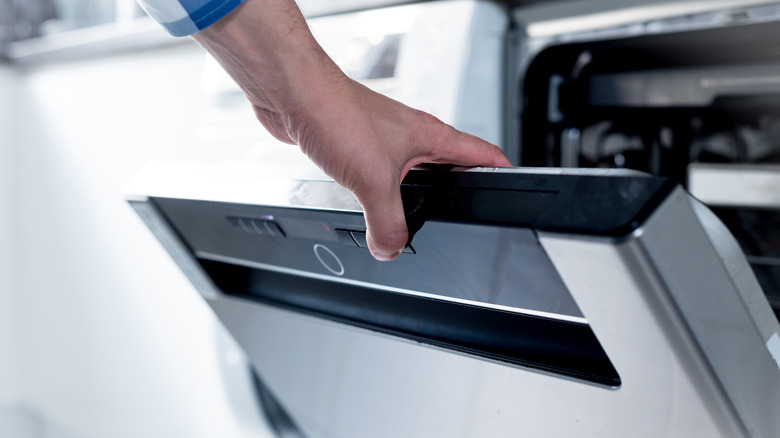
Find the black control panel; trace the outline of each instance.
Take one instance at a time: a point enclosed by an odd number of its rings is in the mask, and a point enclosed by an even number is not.
[[[619,377],[538,240],[538,231],[619,238],[637,229],[652,210],[674,187],[663,179],[640,176],[594,176],[499,172],[451,172],[435,170],[412,170],[401,187],[410,233],[410,244],[395,262],[385,263],[374,260],[367,251],[364,219],[360,212],[273,205],[259,205],[155,197],[149,200],[223,293],[493,359],[551,371],[612,386],[621,384]]]

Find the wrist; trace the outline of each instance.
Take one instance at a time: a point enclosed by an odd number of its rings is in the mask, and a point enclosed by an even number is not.
[[[276,136],[283,140],[298,143],[298,125],[312,119],[313,114],[326,102],[330,94],[348,79],[326,54],[315,40],[294,0],[248,0],[216,23],[193,36],[198,43],[211,53],[242,89],[252,105],[259,119]]]
[[[294,110],[286,106],[293,104],[287,96],[301,93],[315,75],[322,74],[323,70],[329,70],[330,60],[313,37],[294,0],[247,0],[224,18],[192,37],[214,56],[243,90],[253,105],[263,107],[272,106],[271,110],[289,112]]]

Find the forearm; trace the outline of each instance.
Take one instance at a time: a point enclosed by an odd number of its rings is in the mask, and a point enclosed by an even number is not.
[[[261,122],[278,138],[293,143],[299,143],[297,125],[304,112],[312,112],[319,102],[327,96],[329,87],[327,82],[348,80],[325,53],[313,37],[303,16],[293,0],[248,0],[221,20],[193,36],[223,67],[242,89],[248,98]]]

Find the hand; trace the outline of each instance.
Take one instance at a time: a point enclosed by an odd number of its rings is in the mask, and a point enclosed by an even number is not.
[[[509,162],[497,147],[472,136],[458,131],[426,113],[412,109],[396,101],[376,93],[353,81],[343,78],[328,86],[329,92],[321,94],[313,111],[306,111],[291,120],[291,140],[297,143],[313,162],[340,184],[353,192],[363,207],[367,226],[367,239],[370,251],[377,260],[391,260],[399,256],[409,238],[400,193],[400,182],[412,167],[426,162],[449,163],[467,166],[509,166]],[[276,123],[265,119],[264,124],[272,126]]]
[[[311,35],[294,2],[290,0],[249,0],[216,24],[195,35],[195,39],[215,56],[242,88],[249,99],[259,120],[277,139],[300,146],[307,156],[337,182],[352,191],[363,207],[367,226],[367,239],[370,251],[377,260],[389,261],[399,256],[408,239],[400,192],[400,182],[412,167],[425,162],[446,163],[468,166],[510,166],[509,162],[497,147],[446,125],[427,113],[415,110],[373,91],[346,77],[322,50]],[[255,29],[267,29],[257,34]]]

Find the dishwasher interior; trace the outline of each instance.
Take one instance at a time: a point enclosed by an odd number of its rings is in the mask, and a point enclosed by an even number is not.
[[[667,17],[642,19],[599,28],[523,40],[517,106],[515,131],[520,140],[519,161],[526,166],[634,169],[668,178],[685,186],[711,207],[739,241],[776,314],[780,316],[780,186],[780,36],[780,5],[774,4],[725,8]],[[757,172],[767,175],[758,189],[743,184],[744,179]],[[705,186],[694,184],[702,171],[716,174]],[[730,200],[722,200],[717,191],[734,191]],[[700,189],[714,194],[710,196],[699,193]]]

